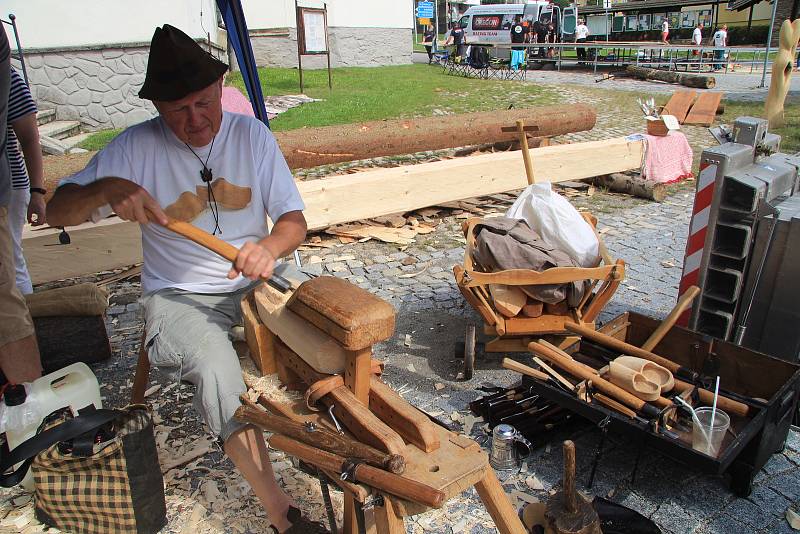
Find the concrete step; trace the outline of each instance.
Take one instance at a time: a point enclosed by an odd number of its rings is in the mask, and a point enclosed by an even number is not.
[[[52,122],[56,120],[56,111],[53,109],[42,109],[37,112],[37,123],[39,127],[47,123]]]
[[[45,124],[39,127],[39,134],[56,139],[62,139],[76,135],[80,133],[81,123],[78,121],[60,121],[56,120]]]
[[[71,149],[74,149],[77,145],[85,140],[93,134],[93,132],[85,132],[61,139],[61,143],[62,143]],[[69,151],[72,152],[72,150]]]

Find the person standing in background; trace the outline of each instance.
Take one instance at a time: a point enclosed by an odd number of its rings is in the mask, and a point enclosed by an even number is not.
[[[702,33],[703,25],[702,23],[698,23],[695,28],[692,35],[692,44],[698,47],[702,46]],[[697,56],[700,55],[700,49],[693,49],[693,55]]]
[[[425,29],[423,36],[423,44],[425,48],[428,55],[428,64],[431,65],[433,58],[433,46],[436,36],[432,25],[428,25]]]
[[[575,31],[576,43],[585,43],[590,33],[589,29],[585,24],[583,19],[579,19]],[[578,46],[576,48],[578,60],[580,62],[586,62],[586,48]]]
[[[11,174],[6,147],[7,141],[8,99],[11,73],[10,58],[10,48],[5,31],[0,31],[0,370],[4,376],[0,377],[0,382],[7,381],[18,384],[32,381],[41,376],[42,372],[41,360],[33,324],[24,298],[16,287],[11,234],[8,219],[8,207],[11,195]]]
[[[466,36],[464,31],[458,22],[453,22],[451,32],[445,44],[445,46],[452,44],[455,46],[455,53],[456,57],[462,57],[465,55],[466,43]]]
[[[728,46],[728,40],[727,25],[724,25],[714,33],[713,40],[715,48],[714,53],[715,62],[713,67],[715,71],[723,68],[725,61],[726,52],[724,48]]]
[[[11,231],[16,284],[21,293],[29,294],[34,291],[22,249],[22,232],[26,221],[35,226],[43,225],[46,221],[46,210],[44,198],[46,191],[43,187],[43,165],[36,114],[37,109],[29,88],[16,70],[11,69],[11,76],[8,105],[7,134],[7,152],[11,173],[12,190],[9,206],[9,224]]]
[[[669,44],[668,38],[669,36],[669,25],[668,18],[665,17],[662,22],[661,33],[661,40],[662,44]]]
[[[511,27],[510,32],[512,47],[511,52],[510,68],[513,70],[518,70],[521,65],[525,62],[525,46],[512,46],[518,44],[525,44],[527,37],[526,29],[522,24],[520,15],[517,15],[513,25]]]

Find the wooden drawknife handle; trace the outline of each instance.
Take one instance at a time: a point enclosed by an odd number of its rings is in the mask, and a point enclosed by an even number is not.
[[[699,286],[690,286],[679,298],[675,306],[668,315],[653,332],[641,348],[646,351],[652,351],[675,324],[678,319],[691,305],[694,300],[700,292]]]
[[[177,220],[170,217],[167,223],[164,227],[214,252],[232,263],[236,260],[239,250],[234,246],[204,231],[189,223]]]

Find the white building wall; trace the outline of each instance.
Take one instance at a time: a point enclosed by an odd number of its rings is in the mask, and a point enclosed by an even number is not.
[[[415,0],[327,0],[328,27],[367,28],[395,28],[412,29],[412,18]],[[286,28],[296,26],[294,0],[241,0],[249,29]],[[308,1],[300,2],[302,7],[322,7],[323,2]]]
[[[140,43],[149,42],[156,27],[167,23],[179,28],[191,36],[197,38],[205,38],[207,30],[215,41],[216,36],[216,4],[214,0],[134,0],[2,0],[2,18],[11,13],[16,16],[23,50],[28,49],[78,47],[124,43]],[[3,25],[6,29],[10,44],[14,47],[13,32],[9,26]],[[203,13],[202,20],[200,16],[201,8]]]

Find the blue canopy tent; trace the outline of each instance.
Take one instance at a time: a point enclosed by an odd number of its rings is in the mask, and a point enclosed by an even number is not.
[[[254,56],[242,7],[240,0],[216,0],[224,21],[230,43],[233,49],[256,117],[269,127],[269,122]]]

